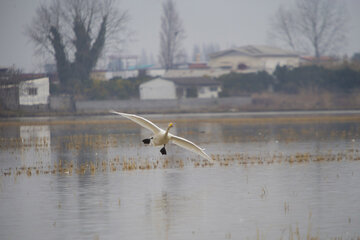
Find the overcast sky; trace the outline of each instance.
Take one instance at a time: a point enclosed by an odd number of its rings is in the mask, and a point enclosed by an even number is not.
[[[239,46],[251,44],[270,44],[268,33],[270,29],[269,20],[281,4],[288,4],[291,0],[177,0],[177,8],[185,29],[187,37],[184,42],[184,46],[191,57],[194,44],[203,45],[201,44],[218,43],[222,49],[235,45]],[[34,55],[33,45],[29,41],[28,37],[24,35],[26,25],[30,23],[40,2],[51,0],[0,0],[0,66],[9,66],[13,65],[26,71],[42,71],[41,67],[42,61]],[[149,58],[152,53],[154,58],[158,59],[159,43],[160,19],[162,12],[161,0],[122,0],[119,5],[123,9],[128,11],[131,18],[128,25],[134,33],[131,41],[125,47],[126,53],[140,55],[144,48]],[[347,54],[351,57],[354,52],[360,52],[360,0],[342,0],[347,6],[350,17],[348,36],[348,41],[341,54]]]

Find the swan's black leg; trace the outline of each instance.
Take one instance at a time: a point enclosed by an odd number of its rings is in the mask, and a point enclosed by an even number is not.
[[[145,144],[150,144],[150,142],[152,138],[147,138],[149,139],[144,139],[141,141]]]
[[[163,148],[161,148],[160,153],[161,151],[162,155],[166,155],[167,153],[165,148],[165,144]]]

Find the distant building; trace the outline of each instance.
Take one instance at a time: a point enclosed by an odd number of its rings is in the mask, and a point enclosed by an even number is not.
[[[227,69],[223,69],[217,68],[218,69],[209,68],[205,68],[203,69],[171,69],[165,72],[166,73],[162,76],[165,78],[184,78],[203,77],[207,77],[216,78],[222,75],[230,73],[231,71]]]
[[[214,68],[227,69],[232,71],[241,72],[249,72],[266,71],[272,73],[276,68],[276,66],[284,66],[295,67],[299,66],[300,60],[300,56],[296,53],[289,51],[273,47],[267,46],[260,46],[250,45],[237,48],[228,49],[210,54],[209,67]]]
[[[101,81],[107,81],[114,78],[120,78],[125,79],[134,78],[138,77],[141,73],[142,72],[148,76],[153,77],[160,77],[164,75],[165,73],[165,69],[151,68],[145,68],[143,69],[126,70],[118,71],[97,70],[93,70],[90,75],[91,79]]]
[[[340,60],[330,56],[322,56],[318,58],[317,58],[313,56],[302,56],[301,59],[301,65],[312,65],[316,64],[321,65],[327,65],[333,63],[335,63]]]
[[[188,63],[188,68],[191,69],[206,69],[210,68],[208,67],[206,62],[191,62],[193,63]]]
[[[47,77],[41,77],[43,78],[27,79],[26,79],[20,82],[19,87],[19,103],[20,107],[32,107],[36,109],[47,108],[47,106],[49,102],[49,95],[50,97],[49,88],[49,78]]]
[[[146,70],[146,75],[150,76],[151,77],[161,77],[165,74],[166,70],[162,68],[150,68]]]
[[[44,110],[48,109],[49,99],[50,94],[49,89],[49,78],[44,75],[38,74],[21,74],[13,78],[7,78],[2,75],[0,85],[0,101],[3,108],[11,110]]]
[[[139,86],[140,95],[140,99],[169,99],[192,98],[218,98],[219,93],[221,90],[220,84],[214,80],[209,78],[201,77],[189,77],[187,78],[157,78],[144,83]]]

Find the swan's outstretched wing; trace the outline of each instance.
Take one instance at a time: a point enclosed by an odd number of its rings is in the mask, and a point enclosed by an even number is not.
[[[170,134],[169,133],[170,139],[174,144],[175,144],[186,149],[195,153],[203,157],[209,161],[209,162],[213,162],[213,161],[210,156],[209,156],[205,153],[203,149],[202,149],[198,146],[192,142],[186,139]]]
[[[109,112],[120,115],[131,120],[145,128],[146,128],[151,131],[155,134],[159,133],[161,130],[162,132],[161,128],[160,128],[150,121],[142,117],[132,114],[123,113],[117,112],[113,110],[112,110]]]

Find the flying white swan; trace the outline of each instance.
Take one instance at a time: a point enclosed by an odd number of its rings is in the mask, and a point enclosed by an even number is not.
[[[154,135],[152,137],[142,140],[144,144],[150,144],[150,143],[154,146],[163,146],[160,151],[164,155],[166,155],[165,145],[170,141],[175,144],[199,155],[211,162],[213,162],[210,156],[205,153],[204,150],[192,142],[188,140],[174,135],[169,132],[170,128],[174,125],[170,122],[166,131],[160,128],[150,121],[142,117],[132,114],[122,113],[112,110],[109,112],[120,115],[131,120],[145,128],[153,132]]]

